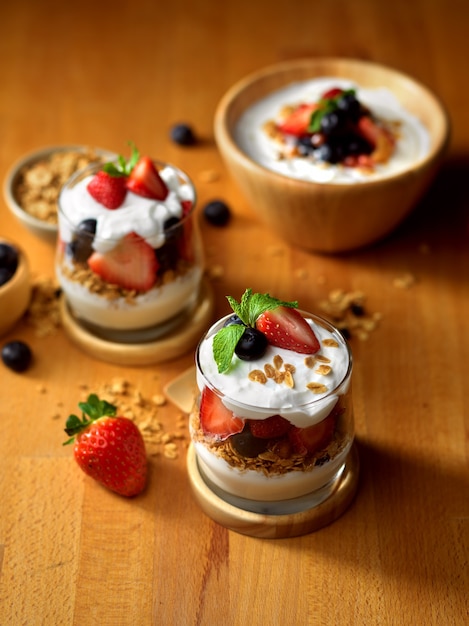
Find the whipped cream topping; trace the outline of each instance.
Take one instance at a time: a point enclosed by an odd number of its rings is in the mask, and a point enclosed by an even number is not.
[[[165,243],[164,224],[169,217],[181,218],[183,209],[181,203],[183,201],[195,202],[195,192],[193,186],[181,181],[176,170],[168,165],[158,172],[170,192],[164,201],[149,199],[127,191],[124,202],[118,209],[110,210],[95,200],[86,189],[93,176],[86,177],[72,187],[67,186],[62,190],[59,200],[60,212],[66,219],[59,219],[59,231],[61,239],[66,243],[72,240],[73,232],[82,220],[92,218],[97,220],[96,234],[93,243],[93,248],[99,252],[104,253],[115,247],[120,240],[131,231],[137,233],[154,248],[160,248]]]
[[[262,166],[289,177],[321,183],[339,183],[363,182],[394,175],[409,168],[428,154],[430,147],[430,136],[424,125],[402,106],[394,94],[386,88],[365,89],[350,81],[331,77],[326,77],[308,81],[294,83],[265,97],[248,108],[238,121],[234,133],[235,141],[245,153]],[[278,120],[279,111],[286,105],[294,105],[303,102],[317,102],[322,94],[334,87],[356,90],[358,99],[379,118],[390,123],[399,122],[399,134],[394,153],[386,164],[378,164],[373,172],[364,173],[358,168],[317,162],[307,157],[279,158],[279,145],[266,134],[262,127],[268,120]]]
[[[216,324],[201,342],[198,351],[197,381],[200,391],[207,383],[223,394],[222,401],[237,416],[249,419],[262,419],[277,414],[287,419],[296,426],[301,428],[310,426],[324,419],[334,407],[340,395],[346,393],[348,387],[351,364],[351,356],[345,341],[338,332],[333,333],[312,320],[307,319],[322,346],[311,365],[306,365],[307,355],[269,345],[263,357],[253,361],[242,361],[234,354],[231,368],[226,373],[219,373],[213,355],[213,337],[221,326],[224,320]],[[266,364],[273,365],[279,355],[284,363],[279,367],[281,372],[287,364],[294,366],[293,380],[295,385],[291,387],[284,382],[280,383],[269,377],[264,384],[250,379],[249,374],[255,370],[263,370]],[[314,391],[306,385],[313,383]]]

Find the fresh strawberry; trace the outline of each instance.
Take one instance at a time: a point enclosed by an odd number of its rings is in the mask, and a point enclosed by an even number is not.
[[[141,156],[131,171],[127,180],[127,189],[138,195],[149,198],[159,200],[164,200],[168,194],[168,189],[165,183],[162,179],[158,171],[150,157],[146,156]]]
[[[274,415],[262,420],[250,420],[249,422],[252,435],[259,438],[268,439],[281,437],[286,434],[291,426],[291,423],[287,420],[279,415]]]
[[[103,170],[99,170],[93,177],[87,186],[87,190],[94,199],[109,209],[118,209],[123,203],[127,192],[126,183],[126,177],[112,175]]]
[[[105,253],[95,252],[89,257],[88,262],[90,269],[104,280],[111,283],[127,289],[133,289],[139,291],[148,291],[156,282],[157,260],[153,248],[140,236],[132,232],[127,235],[113,248]]]
[[[234,415],[234,413],[224,406],[220,397],[209,388],[205,387],[202,392],[200,406],[200,421],[203,432],[207,435],[213,436],[218,440],[224,440],[234,434],[241,432],[244,427],[244,420]]]
[[[322,94],[321,99],[332,99],[336,98],[342,94],[343,93],[343,89],[336,87],[337,88],[332,88],[328,90]]]
[[[386,129],[378,124],[368,115],[364,115],[357,121],[357,130],[374,148],[370,156],[373,163],[384,163],[388,161],[394,151],[395,141],[391,133]]]
[[[278,129],[284,133],[299,137],[308,133],[308,128],[310,124],[312,113],[318,108],[318,104],[312,104],[302,103],[295,108],[284,120],[278,124]]]
[[[183,209],[182,213],[183,217],[184,217],[190,213],[193,204],[191,200],[183,200],[181,201],[182,211]]]
[[[336,414],[333,412],[322,421],[312,426],[304,428],[292,427],[288,432],[288,437],[293,447],[294,453],[304,456],[313,454],[326,446],[330,440],[334,431],[336,420]]]
[[[124,496],[134,496],[142,492],[146,484],[147,470],[147,460],[144,442],[138,427],[130,419],[123,417],[116,417],[116,407],[92,394],[88,397],[87,402],[78,404],[83,413],[82,418],[71,414],[67,420],[65,432],[71,437],[64,445],[74,442],[74,458],[84,472],[112,491]]]
[[[312,329],[300,313],[294,308],[282,306],[278,306],[261,314],[256,321],[256,328],[265,334],[270,344],[282,348],[295,351],[303,354],[314,354],[321,348],[318,340]]]

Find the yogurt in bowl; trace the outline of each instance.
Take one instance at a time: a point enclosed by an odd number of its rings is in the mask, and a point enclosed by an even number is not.
[[[333,77],[322,77],[293,83],[270,94],[251,105],[238,120],[234,132],[234,137],[240,148],[255,161],[267,168],[289,177],[321,183],[345,184],[389,177],[404,171],[427,155],[430,149],[430,136],[428,130],[418,118],[405,109],[393,93],[387,88],[361,88],[356,82]],[[377,142],[383,143],[378,156]]]
[[[56,263],[56,273],[68,306],[75,317],[102,337],[114,340],[158,337],[176,325],[182,316],[196,304],[203,271],[200,241],[193,214],[196,198],[195,188],[187,175],[175,167],[139,155],[135,150],[128,163],[121,158],[107,166],[93,165],[77,173],[64,186],[59,198],[59,235]]]
[[[234,308],[243,318],[227,316],[216,323],[201,340],[196,353],[198,400],[190,418],[190,430],[200,472],[206,482],[227,501],[252,511],[276,512],[288,510],[304,498],[317,505],[330,495],[341,476],[354,439],[354,429],[351,387],[352,358],[347,343],[339,332],[323,319],[296,309],[296,303],[281,302],[265,294],[253,294],[247,289],[240,308],[235,303]],[[264,336],[260,350],[252,347],[256,341],[250,335],[257,333]],[[247,327],[250,336],[243,338]]]

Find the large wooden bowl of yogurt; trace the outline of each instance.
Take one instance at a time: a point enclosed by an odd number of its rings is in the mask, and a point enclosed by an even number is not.
[[[442,160],[449,137],[449,123],[447,113],[438,98],[425,86],[396,70],[366,61],[329,58],[318,58],[285,62],[259,71],[235,84],[223,97],[216,110],[214,126],[217,144],[228,169],[252,208],[269,227],[290,244],[312,251],[334,253],[356,249],[375,242],[392,232],[413,209],[427,189]],[[307,93],[313,93],[317,80],[324,86],[337,84],[352,85],[374,114],[388,116],[400,129],[396,153],[373,173],[348,172],[341,166],[325,164],[308,168],[309,162],[293,163],[279,157],[262,128],[264,123],[273,118],[281,106],[301,101]]]

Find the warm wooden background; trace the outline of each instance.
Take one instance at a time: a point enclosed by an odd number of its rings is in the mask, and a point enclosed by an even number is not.
[[[468,624],[469,478],[468,292],[469,258],[469,130],[468,45],[469,8],[465,0],[377,0],[291,2],[239,0],[159,3],[152,0],[66,3],[55,0],[15,0],[0,7],[0,178],[22,153],[50,144],[89,143],[122,152],[131,138],[143,152],[177,163],[197,181],[200,208],[207,200],[221,196],[231,204],[235,218],[225,231],[201,223],[209,270],[224,270],[214,281],[217,314],[226,313],[225,294],[239,296],[247,285],[285,299],[298,299],[303,308],[315,311],[332,288],[364,290],[369,311],[382,313],[382,323],[365,342],[353,340],[356,425],[362,468],[360,491],[352,508],[335,524],[306,537],[278,541],[247,538],[212,523],[193,502],[186,475],[183,443],[177,460],[168,459],[153,445],[148,492],[131,502],[115,496],[84,477],[73,463],[70,448],[63,448],[63,422],[82,397],[84,383],[93,390],[116,377],[125,378],[148,399],[192,363],[192,354],[161,367],[125,368],[99,362],[78,351],[61,331],[42,339],[23,323],[7,336],[27,339],[35,353],[35,365],[24,376],[0,370],[0,623],[5,626],[210,625],[456,625]],[[382,62],[415,76],[437,92],[451,113],[453,132],[447,163],[417,210],[393,236],[371,249],[336,257],[322,257],[289,248],[260,225],[226,173],[213,142],[212,123],[215,106],[227,88],[244,75],[272,62],[308,55],[343,55]],[[37,275],[53,277],[53,249],[33,237],[14,221],[1,201],[0,234],[21,242]],[[192,122],[202,140],[199,146],[186,150],[170,144],[168,126],[179,120]],[[179,411],[168,404],[157,411],[166,431],[178,431]],[[394,280],[410,272],[417,280],[408,290],[395,287]],[[217,181],[206,182],[206,171],[218,173]]]

